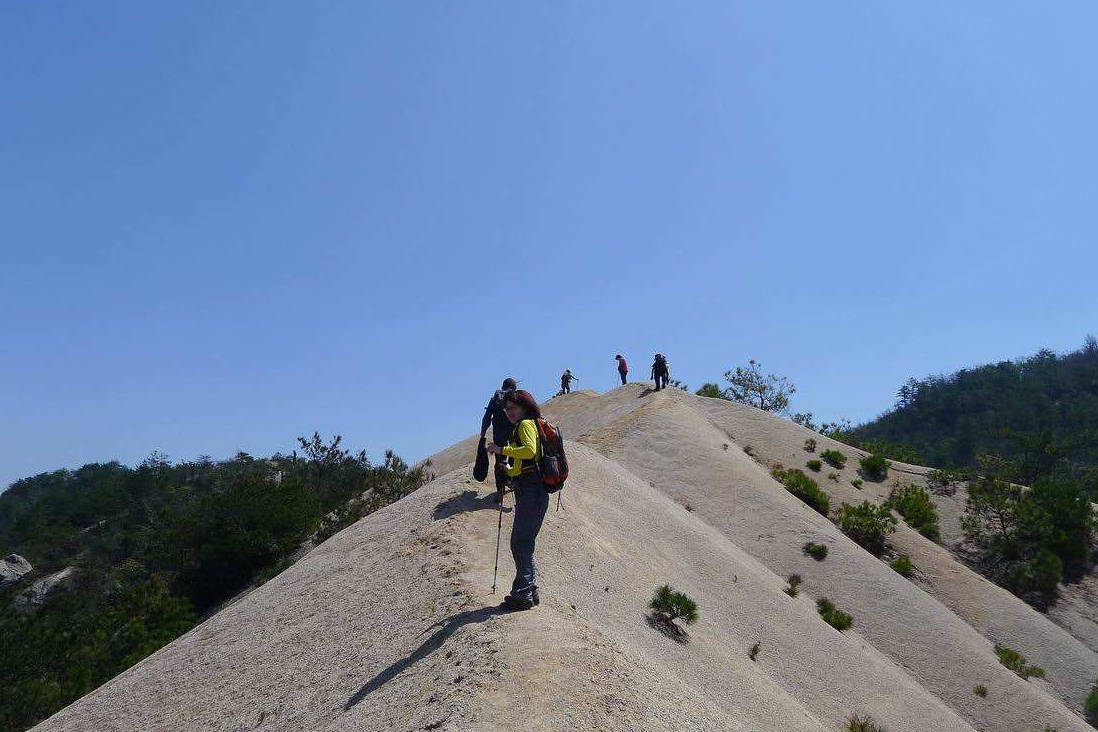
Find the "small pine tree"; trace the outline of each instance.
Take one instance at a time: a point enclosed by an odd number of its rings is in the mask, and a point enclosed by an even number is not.
[[[828,515],[830,508],[830,496],[820,488],[816,482],[799,469],[781,470],[776,468],[772,473],[773,477],[783,484],[787,490],[824,516]]]
[[[820,455],[821,459],[837,469],[842,469],[845,465],[847,458],[842,452],[832,449],[828,449],[821,452]]]
[[[996,643],[995,650],[1001,664],[1025,680],[1031,677],[1045,678],[1045,672],[1043,668],[1029,665],[1027,660],[1023,655],[1008,647]]]
[[[890,567],[895,571],[905,577],[910,577],[913,571],[913,566],[909,556],[907,555],[901,555],[889,563]]]
[[[1092,688],[1084,703],[1084,708],[1086,719],[1092,726],[1098,727],[1098,682],[1096,682]]]
[[[878,725],[872,717],[868,715],[855,715],[850,718],[847,728],[848,732],[886,732],[885,728]]]
[[[696,395],[709,398],[724,398],[724,392],[717,384],[708,382],[700,387],[695,393]]]
[[[851,627],[853,623],[852,616],[840,610],[827,598],[819,598],[817,601],[817,607],[819,615],[830,625],[841,632]]]
[[[868,501],[864,501],[855,507],[845,503],[840,507],[836,520],[841,531],[861,546],[876,556],[880,556],[886,548],[887,538],[895,529],[897,521],[887,506],[874,504]]]
[[[891,491],[887,504],[903,516],[907,524],[927,538],[936,543],[941,542],[938,511],[927,490],[914,484],[895,486]]]
[[[863,458],[859,462],[861,468],[866,477],[876,481],[880,481],[887,477],[888,470],[891,466],[891,462],[879,454],[874,454]]]
[[[670,585],[666,584],[658,588],[649,605],[658,619],[670,623],[680,618],[687,625],[695,623],[698,618],[697,603],[682,592],[675,591]]]

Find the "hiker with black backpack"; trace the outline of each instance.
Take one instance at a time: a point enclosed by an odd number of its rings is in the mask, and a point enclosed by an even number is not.
[[[492,429],[492,439],[495,444],[504,444],[513,430],[513,425],[505,413],[505,402],[508,395],[513,393],[517,388],[517,381],[513,378],[509,377],[503,380],[501,388],[494,393],[485,408],[481,428],[481,441],[484,442],[489,425]],[[494,474],[496,489],[496,503],[502,503],[502,498],[509,482],[507,473],[508,463],[507,458],[497,453],[494,458],[495,464]]]
[[[534,554],[535,543],[548,507],[550,493],[561,489],[568,473],[563,451],[563,443],[556,427],[542,419],[540,409],[534,397],[527,391],[516,390],[505,397],[505,412],[514,429],[504,444],[491,443],[486,446],[490,453],[511,459],[511,464],[507,471],[515,498],[514,516],[510,545],[517,572],[510,593],[504,600],[503,606],[512,610],[527,610],[540,603]]]
[[[665,356],[656,352],[652,369],[652,377],[655,382],[655,390],[657,391],[668,386],[669,378],[669,366]]]

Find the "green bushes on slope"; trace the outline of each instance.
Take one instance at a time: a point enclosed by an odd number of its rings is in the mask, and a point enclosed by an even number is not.
[[[134,469],[115,462],[47,473],[18,481],[0,496],[0,547],[28,558],[39,574],[74,565],[75,581],[50,593],[33,613],[15,609],[9,600],[25,583],[0,592],[0,732],[25,729],[96,687],[193,627],[203,615],[253,582],[267,579],[287,564],[293,551],[316,531],[321,540],[339,527],[414,490],[429,478],[424,466],[412,469],[390,452],[380,466],[342,448],[339,437],[327,442],[316,435],[298,440],[302,453],[259,460],[242,452],[229,461],[200,460],[175,463],[155,454]]]
[[[829,514],[830,504],[830,497],[825,491],[821,490],[816,482],[799,469],[791,469],[787,470],[776,470],[771,474],[785,486],[787,490],[818,512],[825,516]]]
[[[885,551],[888,535],[895,530],[896,520],[887,506],[874,504],[864,500],[861,504],[854,506],[844,503],[839,509],[836,519],[839,529],[861,546],[876,556],[880,556]]]
[[[904,519],[907,524],[927,538],[937,543],[941,542],[938,511],[929,494],[924,488],[911,484],[893,487],[888,500],[888,505],[896,510]]]

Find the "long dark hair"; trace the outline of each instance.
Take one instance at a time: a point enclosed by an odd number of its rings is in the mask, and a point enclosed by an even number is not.
[[[506,402],[513,403],[523,408],[524,412],[525,418],[530,419],[541,418],[541,413],[540,408],[535,398],[527,390],[517,390],[506,396]]]

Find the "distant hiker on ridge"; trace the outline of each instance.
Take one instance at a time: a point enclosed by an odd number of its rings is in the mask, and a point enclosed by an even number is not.
[[[570,387],[573,380],[578,380],[578,378],[573,375],[570,369],[566,369],[564,373],[561,376],[561,391],[564,395],[570,393]]]
[[[669,366],[665,356],[660,353],[656,353],[652,367],[652,377],[655,382],[655,390],[657,391],[667,387],[669,380]]]
[[[628,366],[626,360],[621,354],[617,354],[615,358],[617,362],[617,369],[621,380],[621,384],[624,385],[627,383]]]
[[[490,453],[512,459],[512,464],[507,470],[515,497],[515,507],[510,546],[516,567],[516,575],[511,592],[504,600],[504,607],[515,610],[527,610],[539,603],[536,568],[534,557],[535,542],[549,504],[549,493],[539,473],[537,460],[542,451],[537,424],[533,421],[541,416],[540,408],[531,394],[523,389],[509,393],[505,398],[506,417],[515,426],[506,444],[490,443],[486,446]]]
[[[507,397],[517,389],[517,380],[509,377],[503,380],[501,388],[494,393],[487,405],[482,420],[481,438],[483,438],[491,424],[493,441],[496,445],[505,443],[514,428],[505,412],[505,402]],[[505,490],[509,482],[507,473],[508,459],[497,453],[495,457],[495,467],[496,499],[497,503],[501,502]]]

